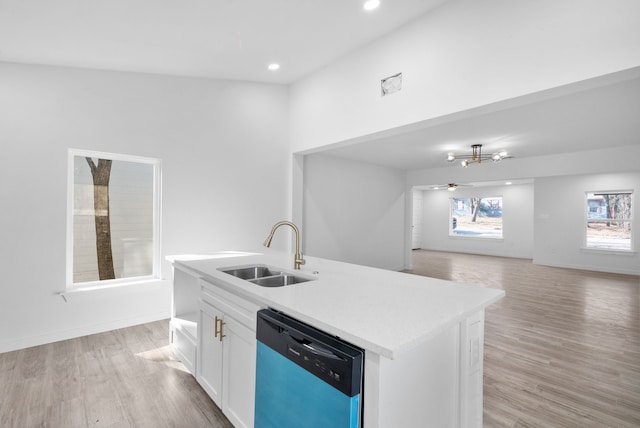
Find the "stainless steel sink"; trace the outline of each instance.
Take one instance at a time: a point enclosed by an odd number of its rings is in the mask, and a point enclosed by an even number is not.
[[[286,274],[281,274],[281,275],[262,278],[251,280],[249,281],[255,284],[265,287],[278,287],[306,282],[312,280],[307,278]]]
[[[250,280],[260,278],[273,276],[282,274],[281,272],[272,270],[272,269],[266,266],[251,266],[247,267],[227,268],[222,269],[223,272],[232,275],[241,279]]]
[[[240,266],[221,268],[219,270],[225,273],[263,287],[279,287],[301,283],[311,281],[317,278],[302,276],[283,271],[279,269],[263,265],[256,265],[252,266]]]

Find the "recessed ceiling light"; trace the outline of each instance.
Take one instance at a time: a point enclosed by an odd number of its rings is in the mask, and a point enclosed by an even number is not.
[[[276,63],[272,63],[268,65],[268,69],[271,70],[278,70],[280,67],[280,65]]]
[[[513,183],[509,181],[508,180],[505,184],[507,185],[511,185]]]
[[[363,8],[368,11],[373,10],[379,7],[380,3],[380,1],[378,0],[368,0],[363,4]]]

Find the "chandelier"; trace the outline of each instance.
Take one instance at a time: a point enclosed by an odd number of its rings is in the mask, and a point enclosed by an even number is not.
[[[482,163],[482,161],[486,161],[490,160],[494,162],[497,162],[509,157],[506,151],[502,151],[490,154],[482,154],[482,144],[471,144],[472,153],[468,155],[460,155],[456,156],[452,151],[448,153],[447,161],[452,162],[456,160],[461,160],[461,166],[466,167],[473,163]]]

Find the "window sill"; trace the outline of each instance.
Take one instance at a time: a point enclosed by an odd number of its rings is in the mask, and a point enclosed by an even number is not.
[[[638,252],[631,250],[620,250],[601,248],[593,248],[581,247],[581,251],[585,253],[602,254],[621,256],[635,256]]]
[[[479,236],[459,235],[449,234],[448,237],[453,239],[466,240],[484,241],[487,242],[503,242],[505,238],[501,237]]]
[[[79,296],[85,294],[89,294],[92,292],[118,289],[125,288],[138,288],[144,286],[150,286],[159,285],[165,280],[161,278],[151,277],[145,277],[145,278],[122,280],[110,281],[107,283],[96,282],[84,283],[81,285],[69,286],[64,292],[58,293],[66,303],[71,296]]]

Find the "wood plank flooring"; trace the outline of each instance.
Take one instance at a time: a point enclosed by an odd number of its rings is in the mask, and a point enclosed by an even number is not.
[[[506,297],[486,310],[484,381],[484,427],[640,427],[640,277],[557,268],[534,265],[528,260],[414,250],[412,273],[506,290]]]
[[[0,427],[30,428],[35,427],[60,428],[87,427],[203,427],[228,428],[232,426],[184,367],[172,358],[168,342],[168,320],[0,354]]]
[[[507,297],[486,310],[484,384],[484,426],[490,427],[640,427],[640,277],[536,266],[527,260],[415,250],[413,273],[487,287],[504,289]],[[171,355],[168,345],[168,321],[159,322],[0,354],[0,427],[46,427],[50,428],[95,427],[232,427],[197,383]]]

